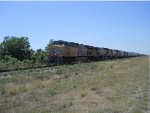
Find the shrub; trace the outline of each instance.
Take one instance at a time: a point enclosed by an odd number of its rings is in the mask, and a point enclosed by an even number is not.
[[[84,93],[80,95],[82,96],[80,97],[86,97],[88,95]]]
[[[91,89],[92,91],[96,91],[98,89],[96,87],[92,87]]]
[[[53,96],[57,94],[57,91],[54,89],[50,89],[49,92],[50,95]]]
[[[6,84],[6,87],[5,85],[2,91],[2,94],[4,94],[8,96],[17,94],[19,89],[19,87],[18,87],[14,84],[12,83],[8,83],[10,84]]]

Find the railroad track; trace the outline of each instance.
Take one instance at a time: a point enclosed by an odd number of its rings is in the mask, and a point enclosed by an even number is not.
[[[45,66],[29,67],[28,68],[18,68],[18,69],[4,69],[4,70],[0,70],[0,73],[3,73],[3,72],[19,71],[19,70],[40,69],[40,68],[52,67],[52,66],[47,66],[46,64]],[[54,66],[54,65],[53,66]]]

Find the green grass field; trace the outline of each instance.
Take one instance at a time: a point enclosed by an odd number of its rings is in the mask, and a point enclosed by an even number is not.
[[[147,110],[148,100],[148,87],[149,83],[148,65],[148,57],[138,57],[136,58],[129,58],[117,60],[105,61],[86,63],[70,65],[66,65],[46,68],[17,71],[5,73],[0,73],[0,113],[143,113]]]

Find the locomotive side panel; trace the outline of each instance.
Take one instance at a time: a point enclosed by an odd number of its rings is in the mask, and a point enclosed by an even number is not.
[[[87,54],[88,50],[87,47],[81,44],[78,46],[78,56],[76,58],[76,62],[86,62],[87,60]]]
[[[128,52],[125,51],[124,53],[124,57],[128,57]]]
[[[89,47],[87,47],[87,55],[88,57],[93,56],[94,56],[93,52],[93,48]]]
[[[87,51],[88,49],[83,45],[79,45],[78,48],[78,56],[81,57],[87,56]]]
[[[118,53],[117,50],[112,50],[112,56],[117,56]]]
[[[111,50],[112,54],[112,59],[116,59],[118,56],[118,51],[116,50],[111,49],[113,50]]]
[[[63,56],[70,57],[77,57],[78,55],[78,48],[70,46],[65,46],[66,50],[66,54]]]
[[[101,48],[97,51],[99,51],[100,56],[106,56],[108,52],[108,49],[104,48]]]
[[[77,48],[69,46],[62,45],[64,46],[60,45],[53,45],[49,51],[49,55],[51,56],[55,56],[66,57],[77,57],[78,55],[78,53]]]
[[[108,49],[108,55],[107,53],[108,58],[111,58],[112,56],[112,50],[110,49]]]
[[[102,60],[103,60],[107,59],[108,49],[106,48],[99,48],[98,51],[99,55],[99,59]]]
[[[124,51],[120,51],[120,57],[123,58],[125,56]]]

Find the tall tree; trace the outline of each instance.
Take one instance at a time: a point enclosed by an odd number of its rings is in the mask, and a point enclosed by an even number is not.
[[[31,53],[30,48],[30,44],[27,37],[12,37],[6,36],[8,37],[4,37],[4,39],[2,43],[0,45],[0,54],[1,54],[0,56],[3,57],[6,55],[8,55],[12,57],[22,61],[22,60],[26,59],[30,59]]]
[[[50,39],[49,42],[45,48],[45,52],[46,50],[48,52],[51,47],[52,43],[53,43],[53,39]]]
[[[35,55],[39,63],[41,64],[45,63],[46,58],[47,56],[46,51],[45,51],[41,49],[37,49]]]

